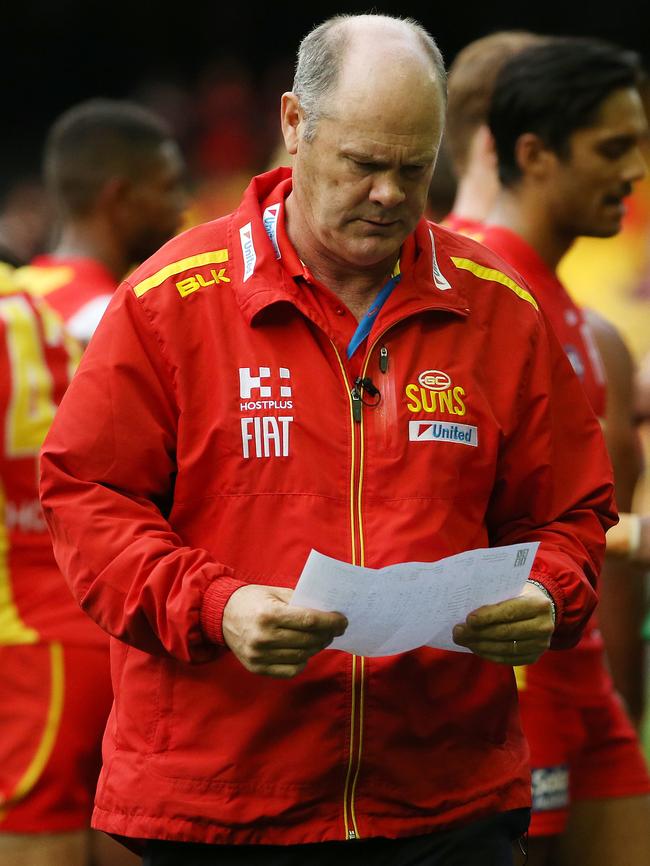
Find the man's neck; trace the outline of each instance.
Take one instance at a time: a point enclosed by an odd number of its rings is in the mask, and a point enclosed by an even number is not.
[[[486,221],[488,225],[504,226],[520,236],[536,251],[551,270],[555,272],[561,260],[573,244],[575,238],[560,231],[550,216],[547,207],[530,193],[521,193],[502,189]]]
[[[355,268],[333,258],[315,242],[310,233],[304,230],[304,223],[297,211],[295,202],[290,195],[286,203],[286,228],[288,236],[299,257],[316,279],[336,294],[358,320],[361,319],[381,289],[390,278],[399,257],[399,250],[388,259],[366,268]]]
[[[59,239],[51,254],[55,257],[67,258],[72,257],[80,257],[93,259],[104,265],[118,281],[122,279],[130,264],[119,249],[119,245],[102,230],[93,225],[79,221],[71,221],[64,225]]]
[[[485,221],[493,205],[497,191],[495,187],[496,179],[489,178],[484,171],[478,172],[470,170],[459,179],[456,195],[452,211],[453,215],[461,219],[481,222]]]

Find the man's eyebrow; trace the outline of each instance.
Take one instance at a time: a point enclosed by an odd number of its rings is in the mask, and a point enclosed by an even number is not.
[[[392,160],[374,153],[352,146],[343,145],[339,151],[344,155],[360,162],[371,163],[377,165],[387,165],[391,164]],[[435,158],[435,153],[432,151],[428,152],[421,152],[414,155],[399,163],[403,165],[425,165],[430,162]]]
[[[643,133],[615,135],[611,137],[603,137],[597,141],[596,146],[599,150],[606,151],[612,149],[618,151],[626,151],[643,144],[648,141],[648,132]]]

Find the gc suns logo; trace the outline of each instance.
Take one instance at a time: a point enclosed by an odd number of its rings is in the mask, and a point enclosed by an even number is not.
[[[453,385],[451,378],[446,372],[435,369],[430,369],[419,374],[417,383],[411,383],[406,386],[407,408],[412,414],[424,412],[431,414],[437,413],[458,416],[466,415],[465,391],[462,387]]]

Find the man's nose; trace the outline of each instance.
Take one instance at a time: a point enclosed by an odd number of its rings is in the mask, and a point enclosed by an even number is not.
[[[624,171],[624,180],[630,183],[634,183],[644,178],[648,172],[648,166],[647,161],[641,148],[637,146],[630,154],[628,161],[626,163]]]
[[[385,208],[392,208],[398,205],[404,201],[406,194],[400,182],[399,178],[390,172],[381,172],[374,175],[369,198],[373,202]]]

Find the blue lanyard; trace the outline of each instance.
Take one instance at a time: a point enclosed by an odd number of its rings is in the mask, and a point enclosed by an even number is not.
[[[401,272],[392,276],[390,280],[384,285],[360,322],[347,348],[347,357],[350,359],[358,347],[367,337],[371,330],[374,320],[384,304],[399,281],[401,277]]]

